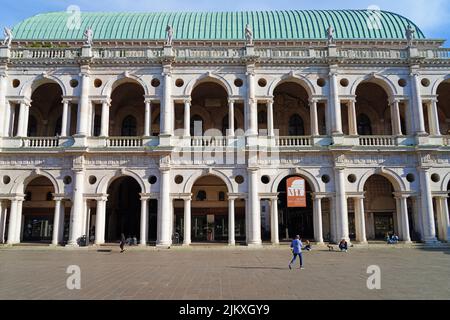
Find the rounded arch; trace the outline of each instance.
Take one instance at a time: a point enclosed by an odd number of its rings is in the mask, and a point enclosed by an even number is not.
[[[441,189],[441,191],[446,192],[448,191],[448,187],[450,182],[450,172],[446,174],[442,180]]]
[[[273,181],[271,187],[271,192],[273,193],[277,193],[278,187],[281,181],[288,176],[300,176],[306,179],[310,186],[312,190],[312,192],[321,192],[321,189],[316,177],[307,171],[306,171],[302,169],[295,168],[291,168],[293,169],[285,169],[280,172]]]
[[[12,193],[21,194],[19,193],[24,193],[27,186],[27,185],[35,179],[40,177],[44,177],[48,179],[52,184],[55,191],[55,194],[59,194],[62,193],[57,179],[50,173],[44,170],[38,170],[40,171],[35,171],[30,174],[24,174],[19,176],[15,179],[15,183],[13,188],[12,189]]]
[[[358,78],[354,81],[352,85],[350,94],[356,96],[356,92],[359,85],[366,82],[373,83],[378,85],[385,90],[386,93],[388,97],[389,98],[393,96],[397,95],[397,89],[390,79],[384,76],[375,74],[371,74],[363,76],[362,76]]]
[[[301,86],[305,89],[307,93],[309,98],[310,98],[316,94],[316,91],[314,86],[310,79],[302,75],[293,74],[295,75],[288,74],[280,78],[278,78],[273,81],[272,82],[268,88],[268,95],[273,97],[275,89],[280,85],[284,83],[292,82],[297,84]]]
[[[183,94],[186,96],[191,96],[195,88],[199,85],[204,83],[211,82],[215,83],[223,87],[227,93],[228,97],[233,95],[233,90],[231,86],[225,78],[219,75],[211,73],[207,74],[205,74],[200,76],[199,78],[195,78],[189,81],[189,82],[186,86]]]
[[[447,75],[439,78],[433,83],[432,90],[431,94],[433,95],[437,95],[437,92],[440,85],[445,82],[449,80],[450,80],[450,74]]]
[[[184,186],[183,192],[186,193],[191,193],[196,181],[201,178],[207,176],[214,176],[222,180],[225,184],[227,188],[228,193],[233,193],[235,192],[231,181],[228,176],[221,172],[217,170],[212,170],[207,172],[200,171],[202,172],[197,172],[189,177],[186,182]]]
[[[138,85],[142,87],[145,95],[149,95],[149,89],[145,82],[139,77],[134,75],[128,75],[122,74],[114,78],[110,79],[106,84],[103,89],[102,91],[102,95],[105,96],[111,97],[112,94],[114,90],[118,87],[123,84],[129,83],[133,83]]]
[[[116,180],[122,177],[128,176],[132,178],[138,183],[141,188],[141,193],[148,193],[148,191],[146,187],[146,185],[141,177],[136,173],[130,170],[122,170],[111,175],[107,175],[101,178],[96,189],[96,193],[99,194],[107,194],[108,189],[111,184]]]
[[[365,184],[370,177],[374,175],[379,175],[384,177],[391,183],[393,187],[396,192],[402,192],[407,191],[405,184],[401,177],[397,173],[390,169],[386,168],[378,168],[376,169],[371,169],[364,173],[359,180],[357,188],[358,192],[364,192],[364,188]]]
[[[40,75],[30,80],[24,84],[20,91],[20,96],[29,97],[30,99],[32,95],[35,90],[42,85],[47,84],[55,84],[59,86],[62,92],[62,96],[66,96],[67,94],[67,89],[63,82],[58,78],[53,76],[47,75]]]

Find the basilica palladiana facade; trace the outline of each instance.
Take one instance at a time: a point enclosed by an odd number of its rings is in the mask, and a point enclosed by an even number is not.
[[[113,244],[124,234],[144,246],[168,247],[174,244],[217,243],[254,246],[277,244],[296,235],[320,243],[344,240],[363,244],[385,239],[387,234],[397,234],[401,241],[436,244],[450,240],[448,202],[450,182],[450,49],[443,48],[444,40],[427,38],[413,22],[395,13],[363,10],[324,11],[305,11],[174,13],[82,13],[76,18],[65,12],[47,13],[32,17],[5,31],[5,39],[0,49],[0,244],[30,243],[71,246]],[[306,206],[290,207],[287,202],[286,179],[297,176],[305,180]]]

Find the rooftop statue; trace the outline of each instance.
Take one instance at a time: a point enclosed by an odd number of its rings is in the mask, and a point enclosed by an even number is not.
[[[173,42],[173,39],[174,31],[171,25],[167,25],[166,30],[167,38],[166,45],[168,46],[172,46]]]
[[[334,34],[335,30],[333,26],[330,25],[328,29],[327,28],[328,44],[332,44],[334,41]]]
[[[253,33],[251,28],[249,24],[247,24],[245,28],[245,34],[246,40],[248,45],[253,45]]]
[[[10,47],[11,43],[13,38],[12,31],[10,28],[6,27],[4,29],[4,34],[5,38],[3,42],[3,45]]]
[[[85,34],[83,34],[86,40],[86,44],[90,46],[92,46],[93,42],[93,35],[94,37],[93,31],[91,27],[88,27],[84,33]]]
[[[405,34],[408,42],[408,46],[412,46],[413,44],[413,42],[415,31],[411,26],[412,25],[408,25],[408,27],[406,29]]]

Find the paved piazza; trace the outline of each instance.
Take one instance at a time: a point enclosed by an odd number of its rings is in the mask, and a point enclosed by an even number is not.
[[[102,248],[101,253],[95,249],[77,250],[34,248],[0,249],[0,299],[215,299],[405,299],[450,299],[450,250],[446,248],[438,249],[381,247],[369,248],[355,248],[347,253],[331,252],[322,249],[304,253],[305,270],[287,268],[291,253],[286,245],[278,248],[265,247],[260,249],[218,247],[174,248],[168,250],[146,249],[130,249],[123,254],[118,253],[118,248]],[[81,269],[81,290],[66,290],[66,268],[70,265],[79,265]],[[366,272],[369,265],[378,265],[381,269],[381,290],[367,290],[366,283],[368,276]]]

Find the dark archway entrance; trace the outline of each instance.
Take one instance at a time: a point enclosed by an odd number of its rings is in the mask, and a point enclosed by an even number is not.
[[[121,177],[116,180],[109,186],[108,191],[109,196],[108,198],[106,214],[106,231],[105,235],[106,241],[116,241],[120,239],[121,233],[124,233],[125,237],[135,237],[139,239],[140,235],[140,215],[141,203],[140,199],[141,187],[132,177]]]
[[[312,240],[314,239],[313,210],[313,203],[311,195],[311,189],[307,180],[305,178],[306,196],[306,207],[288,207],[287,200],[286,183],[288,178],[295,177],[303,177],[296,175],[292,175],[284,178],[280,183],[277,190],[278,194],[279,232],[280,240],[291,240],[292,237],[299,234],[303,240],[307,239]]]

